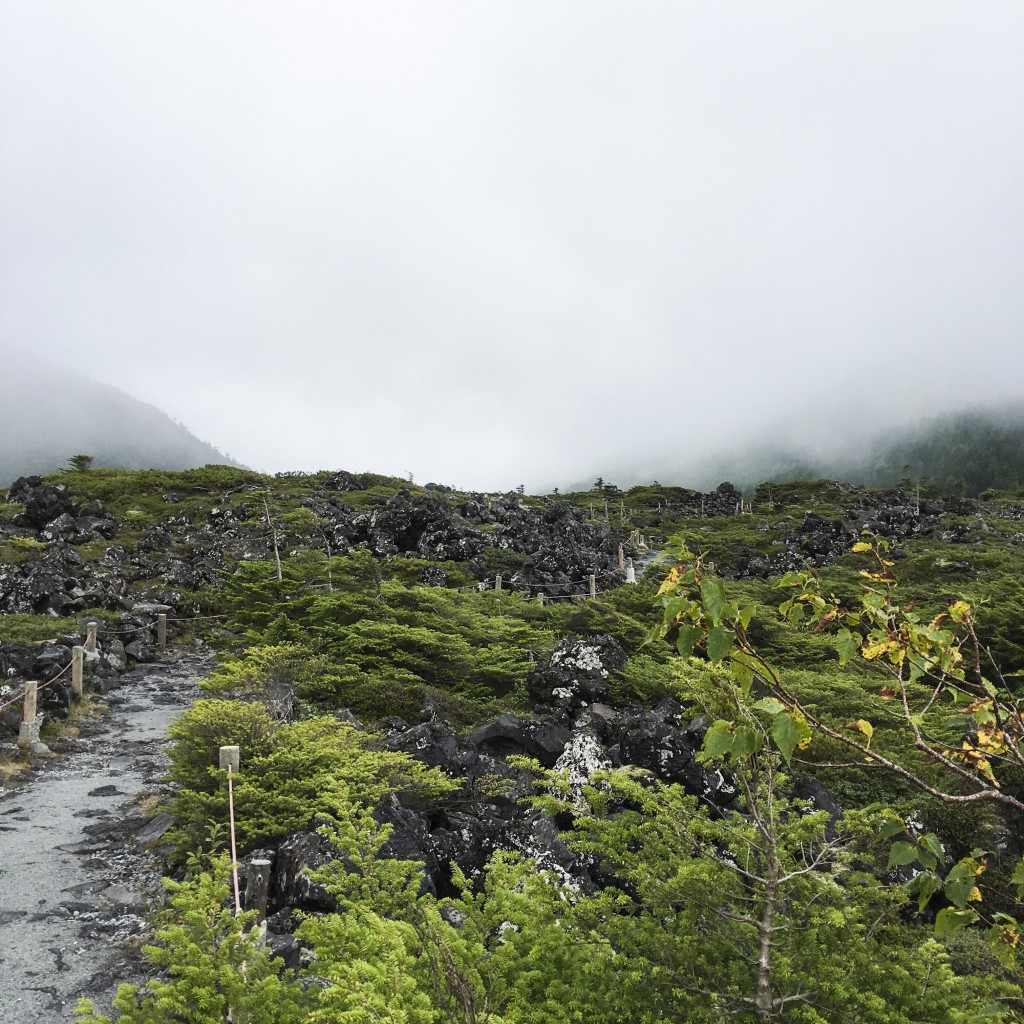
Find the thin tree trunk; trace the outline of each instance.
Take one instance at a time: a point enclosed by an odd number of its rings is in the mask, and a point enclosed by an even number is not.
[[[281,562],[279,553],[278,538],[277,531],[273,524],[270,516],[268,502],[264,499],[265,514],[267,523],[271,531],[275,558],[277,577],[278,581],[283,581],[283,576]]]

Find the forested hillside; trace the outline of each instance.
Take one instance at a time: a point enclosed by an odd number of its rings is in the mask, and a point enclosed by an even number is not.
[[[369,474],[276,475],[215,466],[183,472],[93,470],[17,481],[0,508],[0,666],[11,694],[25,678],[55,681],[39,695],[53,736],[73,700],[62,673],[88,622],[99,622],[99,654],[86,683],[97,695],[120,665],[155,658],[155,614],[169,615],[172,645],[214,644],[221,654],[202,698],[174,724],[169,809],[175,821],[160,850],[174,883],[148,955],[157,973],[146,989],[123,991],[114,1017],[125,1022],[313,1021],[472,1022],[957,1022],[1022,1019],[1024,1004],[1016,952],[1024,875],[1024,765],[1020,681],[1024,674],[1024,504],[1014,492],[990,490],[977,499],[926,483],[883,491],[824,480],[764,484],[745,497],[728,483],[705,493],[657,485],[542,496],[465,494]],[[250,912],[234,916],[226,841],[227,789],[217,750],[238,744],[242,770],[233,780],[239,859],[272,861],[266,945]],[[6,745],[8,772],[21,756]]]
[[[840,479],[874,487],[930,485],[943,493],[974,497],[989,488],[1016,491],[1024,481],[1024,409],[1019,404],[944,411],[912,424],[875,425],[869,417],[854,424],[820,421],[807,428],[797,420],[781,419],[776,429],[745,438],[742,443],[733,443],[727,451],[695,455],[663,457],[653,450],[645,456],[642,474],[633,466],[601,467],[619,485],[654,478],[673,483],[683,480],[708,487],[725,475],[747,492],[763,481],[787,482],[796,479],[824,478]],[[789,441],[776,440],[776,435],[789,436]]]
[[[0,369],[5,387],[4,401],[0,404],[0,486],[6,487],[17,477],[29,473],[54,472],[64,467],[74,454],[88,454],[96,465],[126,469],[147,468],[182,469],[232,461],[212,445],[202,440],[154,406],[137,399],[109,383],[99,381],[87,375],[88,363],[83,360],[83,369],[58,366],[23,353],[0,349]]]

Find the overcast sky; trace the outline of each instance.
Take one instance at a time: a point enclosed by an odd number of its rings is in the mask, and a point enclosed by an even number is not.
[[[600,2],[594,0],[346,2],[0,0],[0,340],[67,361],[156,405],[237,459],[262,470],[333,468],[415,474],[416,480],[495,489],[569,482],[658,455],[686,460],[789,422],[795,430],[828,432],[851,417],[898,421],[976,400],[1024,398],[1024,4],[1020,0]]]

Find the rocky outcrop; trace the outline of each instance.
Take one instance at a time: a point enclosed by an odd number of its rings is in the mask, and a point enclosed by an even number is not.
[[[626,765],[645,770],[653,780],[679,784],[711,806],[727,808],[736,798],[736,786],[722,771],[706,769],[695,759],[708,725],[703,718],[690,716],[676,701],[666,700],[653,709],[612,707],[606,703],[611,676],[625,667],[626,654],[611,636],[565,640],[530,676],[529,693],[536,713],[532,716],[502,715],[461,737],[428,706],[422,722],[414,724],[395,719],[381,725],[388,731],[379,744],[389,751],[402,751],[464,782],[459,792],[436,807],[407,806],[393,793],[375,815],[392,830],[384,855],[423,863],[423,891],[452,895],[452,864],[471,878],[481,872],[496,849],[518,851],[537,860],[540,869],[553,873],[564,885],[590,892],[599,880],[600,869],[592,860],[569,849],[559,837],[571,819],[555,819],[522,800],[534,792],[531,772],[508,761],[516,754],[565,773],[576,801],[596,771]],[[304,869],[321,866],[332,853],[320,837],[300,832],[286,841],[279,856],[274,892],[275,907],[326,908],[327,895],[301,876]]]
[[[550,715],[560,720],[574,718],[585,708],[606,698],[610,687],[610,674],[621,672],[626,666],[626,653],[615,639],[605,634],[585,639],[569,639],[556,648],[546,666],[533,668],[527,679],[527,692],[537,713]]]

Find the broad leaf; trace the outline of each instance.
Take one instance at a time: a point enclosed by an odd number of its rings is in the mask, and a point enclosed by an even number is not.
[[[759,711],[763,711],[772,716],[774,716],[786,709],[784,705],[775,697],[766,697],[759,700],[752,705],[752,710]]]
[[[941,886],[941,880],[932,873],[920,873],[905,887],[908,893],[917,897],[919,912],[923,913],[929,901]]]
[[[791,713],[780,713],[774,718],[771,729],[772,737],[785,760],[789,765],[794,748],[806,746],[809,742],[811,735],[810,729],[802,716],[798,716]]]
[[[723,720],[717,720],[707,731],[703,746],[704,752],[711,757],[718,758],[724,757],[731,751],[735,736],[731,723]]]
[[[859,732],[866,737],[866,746],[869,747],[873,736],[873,727],[871,723],[864,719],[859,719],[846,726],[846,729]]]
[[[898,841],[891,847],[887,865],[888,870],[898,866],[908,865],[918,860],[918,849],[914,844],[904,841]]]
[[[707,651],[709,659],[713,664],[719,663],[732,649],[736,636],[735,632],[722,626],[716,626],[709,632],[707,640]]]
[[[720,620],[723,609],[726,603],[724,587],[720,579],[712,577],[705,577],[701,582],[701,598],[707,615],[712,624],[717,624]]]
[[[936,936],[942,937],[974,923],[978,920],[978,915],[972,911],[966,910],[959,910],[953,907],[946,907],[936,915],[935,930]]]
[[[700,627],[692,626],[680,626],[678,631],[677,642],[677,650],[682,657],[689,657],[692,653],[694,648],[703,636],[703,631]]]

